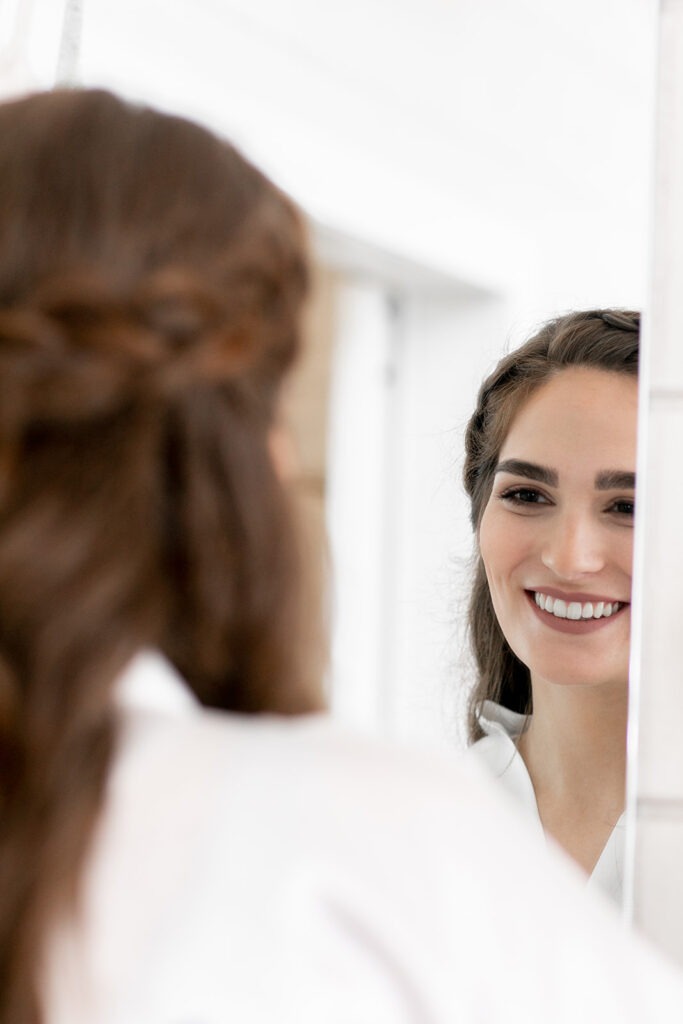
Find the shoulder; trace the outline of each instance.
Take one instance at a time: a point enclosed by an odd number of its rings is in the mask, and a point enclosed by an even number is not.
[[[471,801],[471,785],[456,756],[443,758],[420,749],[410,749],[349,732],[324,714],[296,717],[246,716],[202,709],[181,719],[146,713],[130,715],[125,725],[123,741],[110,781],[110,810],[119,805],[122,813],[135,804],[150,804],[158,814],[215,816],[217,808],[222,808],[223,822],[251,807],[256,821],[268,818],[272,827],[296,832],[300,836],[314,820],[318,834],[324,827],[336,833],[354,820],[359,828],[381,822],[385,830],[391,822],[428,821],[437,805],[462,814]]]
[[[237,800],[236,778],[243,780],[242,797],[248,792],[250,801],[287,805],[290,815],[306,802],[319,800],[321,816],[330,806],[330,792],[342,801],[345,793],[362,793],[362,799],[344,804],[344,813],[360,815],[383,800],[385,818],[414,802],[420,808],[429,807],[432,800],[467,801],[467,787],[462,785],[454,757],[444,777],[442,758],[417,748],[408,749],[343,729],[326,714],[299,716],[242,715],[203,708],[164,659],[150,651],[137,657],[122,677],[117,692],[121,717],[121,743],[110,781],[111,802],[120,794],[121,804],[132,800],[156,802],[157,791],[176,790],[173,805],[178,813],[185,793],[203,793],[207,802]]]
[[[245,717],[200,710],[181,718],[145,710],[129,713],[87,877],[85,927],[80,936],[102,1004],[119,1006],[122,992],[138,1007],[154,1007],[141,1021],[190,1019],[213,1024],[227,1007],[248,1024],[276,1018],[294,1022],[349,1020],[383,1024],[405,1016],[404,985],[417,985],[427,1018],[446,1021],[454,1004],[465,1006],[474,995],[468,974],[457,966],[471,940],[476,902],[474,894],[494,868],[493,843],[487,845],[490,867],[483,866],[474,822],[481,806],[468,771],[419,751],[407,752],[346,733],[322,715],[298,720]],[[122,1009],[115,1021],[137,1022],[138,1017]],[[197,1012],[204,1003],[213,1015]]]
[[[121,745],[85,879],[82,914],[74,940],[76,970],[86,975],[98,1006],[112,1008],[110,1015],[72,1013],[75,983],[62,992],[65,1022],[186,1020],[212,1024],[231,1015],[248,1024],[272,1019],[383,1024],[407,1017],[443,1022],[466,1019],[544,1022],[557,1001],[557,1024],[577,1020],[660,1020],[652,1000],[658,973],[624,1001],[616,998],[629,959],[642,965],[612,919],[590,906],[570,869],[547,858],[497,792],[470,766],[451,759],[351,735],[321,715],[302,719],[256,718],[209,711],[188,704],[174,710],[147,702],[124,710]],[[512,986],[526,993],[523,1008],[509,1003]],[[676,987],[660,977],[662,993]],[[52,978],[67,978],[67,971],[55,969]],[[592,1013],[597,999],[603,1016]],[[519,882],[533,878],[533,889]]]
[[[383,1024],[405,1015],[407,1002],[420,1008],[419,1020],[480,1019],[541,1022],[556,999],[557,1020],[660,1020],[654,981],[659,969],[622,939],[616,919],[591,907],[577,873],[550,858],[477,771],[455,760],[351,735],[321,715],[299,720],[248,718],[202,711],[182,724],[146,722],[128,752],[137,758],[147,746],[147,769],[127,781],[121,794],[127,809],[143,794],[146,835],[136,838],[138,884],[120,868],[101,884],[120,905],[122,891],[139,893],[125,949],[144,939],[150,948],[139,947],[134,961],[147,964],[159,938],[159,921],[174,925],[172,937],[164,937],[165,963],[159,977],[147,972],[143,985],[154,987],[153,1001],[173,1011],[211,993],[212,1004],[237,1006],[259,1008],[259,1021],[276,1012],[277,995],[294,1009],[292,1020],[350,1020]],[[622,999],[625,964],[634,961],[652,980]],[[524,1012],[516,1016],[503,994],[516,984],[525,990]],[[150,826],[156,823],[162,859],[150,859]],[[263,963],[268,963],[273,995],[263,990]],[[661,974],[662,992],[678,992],[677,983]],[[493,963],[501,985],[488,984]],[[154,808],[160,799],[166,803],[163,814]],[[519,882],[533,878],[533,889]]]

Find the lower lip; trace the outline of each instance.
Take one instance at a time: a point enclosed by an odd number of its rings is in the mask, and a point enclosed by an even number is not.
[[[564,633],[578,635],[584,635],[608,627],[619,619],[630,606],[629,604],[623,604],[617,612],[608,617],[602,617],[598,619],[576,620],[558,618],[551,613],[541,610],[536,603],[533,592],[524,591],[533,611],[541,622],[553,630]]]

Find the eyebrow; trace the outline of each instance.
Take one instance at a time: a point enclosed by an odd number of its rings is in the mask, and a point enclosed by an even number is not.
[[[607,470],[597,474],[595,480],[595,488],[598,490],[621,490],[623,489],[634,490],[636,486],[636,474],[632,472],[616,470]]]
[[[540,482],[552,487],[557,487],[559,483],[559,477],[556,470],[523,460],[513,459],[507,459],[496,466],[495,473],[504,472]],[[636,484],[636,476],[633,472],[618,470],[605,470],[597,473],[595,479],[595,488],[600,491],[625,489],[634,491]]]
[[[557,487],[559,482],[558,474],[555,470],[536,464],[522,460],[514,459],[509,459],[499,463],[496,467],[495,473],[504,472],[541,482],[549,486]]]

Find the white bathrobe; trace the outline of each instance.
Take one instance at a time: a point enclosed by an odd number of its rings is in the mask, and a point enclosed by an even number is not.
[[[533,786],[525,764],[517,749],[516,742],[525,726],[527,718],[491,701],[485,701],[479,721],[485,735],[468,749],[468,756],[481,763],[492,776],[497,779],[526,817],[532,830],[545,842],[544,836]],[[622,815],[615,826],[588,881],[588,888],[602,892],[619,904],[622,900],[625,839],[625,816]]]
[[[202,709],[166,663],[156,655],[140,655],[120,683],[124,738],[111,774],[108,794],[85,874],[80,915],[61,922],[52,935],[44,982],[47,1024],[454,1024],[654,1024],[682,1019],[683,989],[680,974],[626,933],[610,905],[591,899],[567,858],[546,853],[477,767],[348,735],[320,714],[301,719],[241,716]]]

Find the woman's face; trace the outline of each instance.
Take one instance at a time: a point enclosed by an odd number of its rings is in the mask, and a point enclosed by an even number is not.
[[[537,390],[517,413],[502,447],[491,495],[481,520],[479,543],[496,615],[510,647],[529,669],[532,679],[567,685],[626,684],[628,676],[636,444],[637,382],[631,376],[587,368],[567,368]]]

